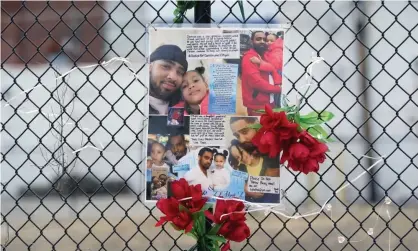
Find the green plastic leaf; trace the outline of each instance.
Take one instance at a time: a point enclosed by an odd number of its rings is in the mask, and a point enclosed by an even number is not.
[[[223,225],[221,224],[215,224],[210,230],[208,233],[210,235],[216,235],[221,227]]]
[[[311,126],[312,125],[306,124],[300,121],[300,118],[299,120],[299,124],[302,129],[306,130],[310,128]]]
[[[187,208],[181,204],[179,206],[179,210],[182,211],[188,211],[188,208]]]
[[[180,17],[175,17],[173,20],[174,23],[183,23],[184,19],[182,16],[178,16]]]
[[[186,5],[187,1],[177,1],[177,6],[180,7],[184,7]]]
[[[207,203],[202,207],[201,211],[202,209],[203,212],[213,207],[213,204]]]
[[[326,140],[328,144],[329,143],[336,142],[336,140],[334,138],[330,137],[329,136]]]
[[[170,224],[175,230],[179,231],[182,230],[178,228],[175,224],[171,223]]]
[[[265,113],[265,110],[263,109],[258,109],[260,110],[255,110],[255,112],[260,113]]]
[[[319,114],[315,111],[314,111],[302,116],[301,114],[300,118],[300,122],[303,123],[311,125],[319,125],[327,122],[331,120],[334,116],[334,114],[330,112],[326,111],[324,111]]]
[[[196,1],[185,1],[186,3],[185,8],[186,6],[186,10],[189,9],[191,9],[195,7],[196,5]]]
[[[292,107],[282,107],[280,108],[276,108],[272,109],[274,113],[275,112],[286,112],[292,109],[290,108]]]
[[[251,124],[246,127],[249,128],[250,128],[258,130],[262,127],[261,124]]]
[[[184,233],[188,236],[190,236],[196,240],[199,239],[195,236],[196,235],[190,232],[186,233]]]
[[[243,2],[242,0],[239,0],[238,3],[242,17],[243,18],[243,22],[244,22],[246,18],[245,17]]]
[[[206,237],[209,239],[217,242],[226,243],[226,239],[223,237],[216,235],[207,235]]]
[[[328,135],[328,133],[319,125],[315,125],[317,126],[310,127],[307,131],[315,138],[322,141],[327,139]]]
[[[204,234],[206,232],[205,217],[203,212],[201,211],[199,211],[192,214],[192,218],[194,222],[194,227],[196,232],[199,236]]]

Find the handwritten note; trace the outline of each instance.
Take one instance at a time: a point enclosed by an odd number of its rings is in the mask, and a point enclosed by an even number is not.
[[[245,182],[248,178],[248,173],[237,170],[233,170],[231,174],[231,178],[236,181],[242,183],[240,182]],[[233,183],[232,181],[231,183]]]
[[[209,116],[200,115],[196,116],[192,115],[190,118],[190,132],[191,144],[194,146],[223,146],[225,143],[225,116],[219,115],[207,115]]]
[[[186,54],[188,59],[218,58],[229,59],[240,59],[240,37],[239,33],[227,33],[225,34],[193,34],[187,35]]]
[[[266,193],[279,194],[280,192],[280,177],[259,176],[249,176],[248,183],[248,190],[251,192]]]
[[[248,179],[248,173],[237,170],[232,170],[231,175],[231,181],[229,187],[224,191],[219,191],[214,194],[215,196],[227,198],[232,198],[245,199],[245,194],[244,189],[246,180]]]
[[[236,114],[236,95],[238,72],[238,64],[210,64],[209,91],[209,96],[208,113],[213,114]]]

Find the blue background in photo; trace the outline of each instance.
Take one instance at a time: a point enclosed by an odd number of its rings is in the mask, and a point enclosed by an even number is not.
[[[214,191],[214,196],[228,198],[236,198],[240,199],[245,200],[245,194],[244,190],[245,182],[248,178],[248,174],[247,173],[229,168],[231,170],[229,170],[231,174],[230,185],[225,190],[221,191]]]

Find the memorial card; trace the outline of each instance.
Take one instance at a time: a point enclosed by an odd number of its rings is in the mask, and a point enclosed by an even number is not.
[[[278,158],[272,159],[260,153],[251,141],[256,131],[249,126],[258,123],[261,115],[260,111],[267,105],[276,108],[281,106],[283,64],[284,30],[207,28],[163,28],[149,29],[149,118],[147,132],[147,200],[153,201],[170,196],[170,181],[183,178],[193,185],[201,184],[204,195],[228,198],[237,198],[252,202],[271,204],[280,204],[280,166]]]

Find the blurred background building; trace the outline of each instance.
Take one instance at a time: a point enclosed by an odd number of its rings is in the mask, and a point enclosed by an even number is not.
[[[97,4],[105,6],[104,1],[93,2],[91,1],[80,1],[76,2],[62,1],[54,1],[50,2],[42,1],[25,1],[24,5],[19,1],[2,1],[1,5],[2,9],[2,27],[1,58],[2,62],[7,60],[7,64],[43,64],[48,63],[48,59],[62,52],[63,56],[67,55],[70,60],[82,63],[96,62],[104,56],[105,50],[105,41],[102,34],[98,31],[104,24],[106,16],[105,10],[101,8]]]

